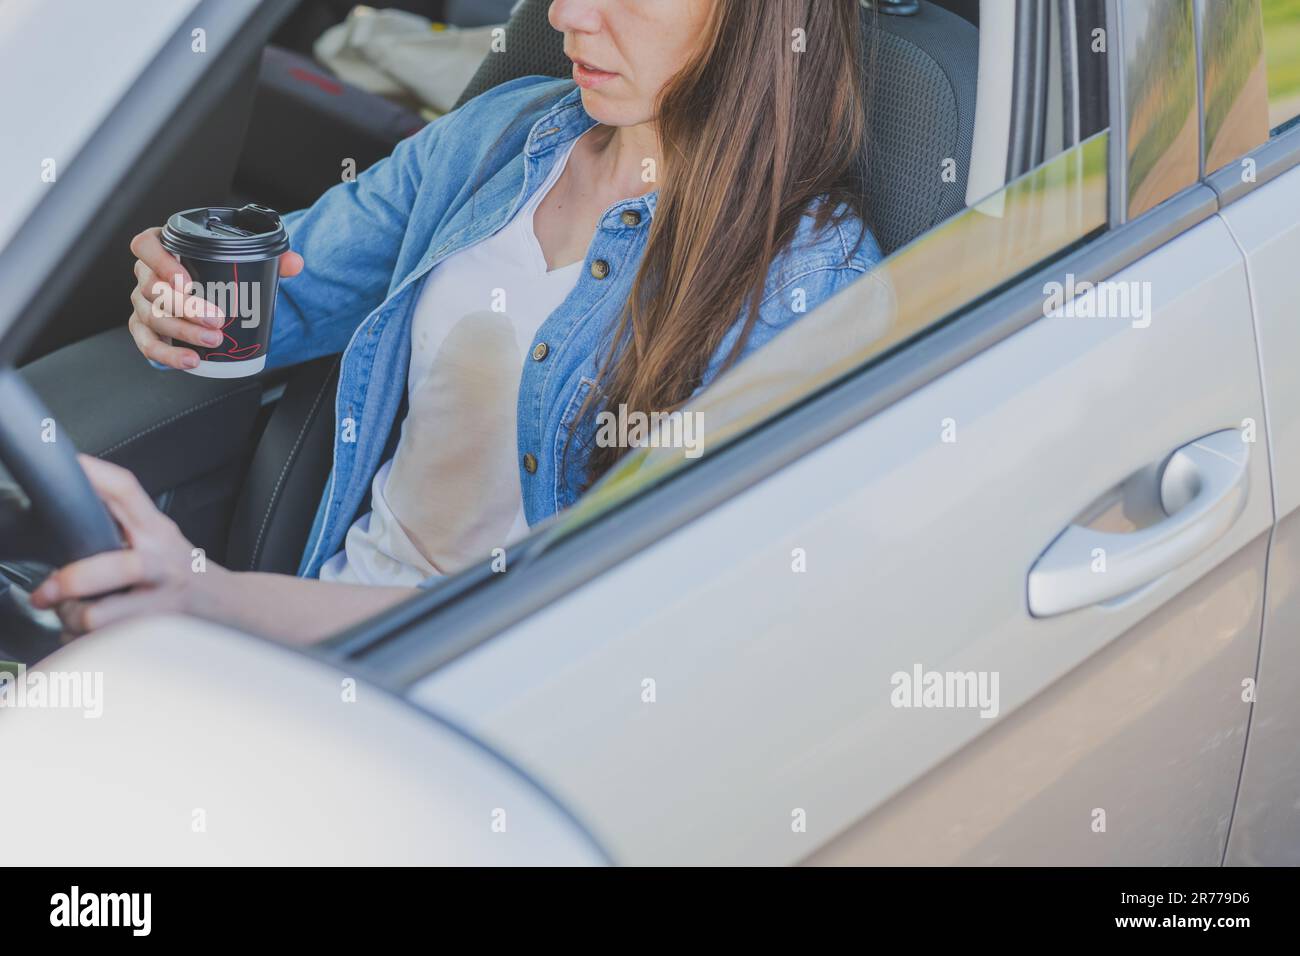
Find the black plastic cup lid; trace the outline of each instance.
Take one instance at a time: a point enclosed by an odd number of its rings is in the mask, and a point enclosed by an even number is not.
[[[162,231],[161,242],[170,252],[195,258],[240,261],[270,258],[287,251],[289,247],[288,237],[279,214],[270,208],[255,204],[248,204],[242,207],[204,207],[176,213],[169,218]]]

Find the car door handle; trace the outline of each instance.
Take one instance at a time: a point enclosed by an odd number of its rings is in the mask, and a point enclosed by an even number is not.
[[[1125,595],[1180,566],[1224,535],[1243,511],[1248,495],[1249,446],[1236,429],[1229,429],[1208,435],[1176,450],[1161,472],[1160,497],[1167,518],[1140,530],[1128,533],[1100,532],[1073,523],[1052,542],[1031,568],[1028,578],[1028,604],[1031,615],[1044,618]],[[1096,569],[1099,556],[1104,559],[1103,570]]]

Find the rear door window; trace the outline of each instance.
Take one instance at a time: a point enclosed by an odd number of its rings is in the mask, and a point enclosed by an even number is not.
[[[1198,3],[1197,8],[1201,54],[1203,172],[1208,175],[1266,142],[1270,129],[1263,28],[1260,7],[1254,0],[1234,0],[1230,2]]]
[[[1269,126],[1276,132],[1282,127],[1291,125],[1300,114],[1300,0],[1262,0],[1263,35],[1269,108]],[[1224,0],[1214,0],[1214,5],[1219,5]]]

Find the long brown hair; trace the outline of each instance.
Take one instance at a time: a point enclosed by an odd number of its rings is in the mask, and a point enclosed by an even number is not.
[[[864,204],[866,118],[859,0],[716,0],[698,55],[659,93],[657,126],[665,168],[649,237],[628,303],[610,338],[596,381],[574,421],[574,431],[600,407],[649,413],[675,410],[693,394],[724,337],[743,311],[746,321],[725,365],[735,362],[754,324],[771,261],[792,239],[801,218],[819,198],[817,226],[853,216],[866,223]],[[591,447],[586,476],[588,486],[607,471],[628,449],[609,445]]]

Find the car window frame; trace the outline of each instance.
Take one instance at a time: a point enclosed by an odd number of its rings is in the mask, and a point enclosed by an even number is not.
[[[531,536],[509,554],[509,561],[522,560],[527,573],[497,574],[485,563],[449,582],[422,600],[411,601],[337,636],[320,651],[400,693],[417,681],[678,530],[790,463],[867,420],[1044,316],[1042,286],[1068,272],[1078,283],[1103,281],[1218,213],[1219,209],[1300,164],[1300,121],[1300,116],[1248,154],[1257,163],[1257,180],[1244,184],[1232,163],[1198,179],[1131,219],[1111,203],[1108,230],[1055,256],[912,341],[771,419],[657,486],[645,489],[610,513],[543,548]],[[1122,95],[1122,57],[1108,57],[1110,103],[1110,177],[1127,157],[1112,135],[1125,114],[1114,98]],[[1201,154],[1200,72],[1197,68],[1197,156]]]
[[[320,651],[336,661],[341,658],[381,683],[400,688],[423,676],[717,506],[788,463],[827,442],[1044,315],[1042,285],[1067,270],[1086,282],[1105,278],[1213,213],[1213,194],[1197,182],[1119,231],[1117,240],[1114,223],[1107,221],[1101,232],[1045,258],[999,288],[974,295],[949,318],[930,327],[921,338],[903,344],[770,419],[662,483],[639,492],[587,526],[555,539],[541,528],[506,552],[504,573],[486,561],[373,618],[340,633],[321,645]],[[434,618],[439,622],[436,642],[401,640]],[[1116,90],[1120,57],[1106,56],[1107,90]],[[1109,124],[1097,136],[1108,136],[1115,118]]]

